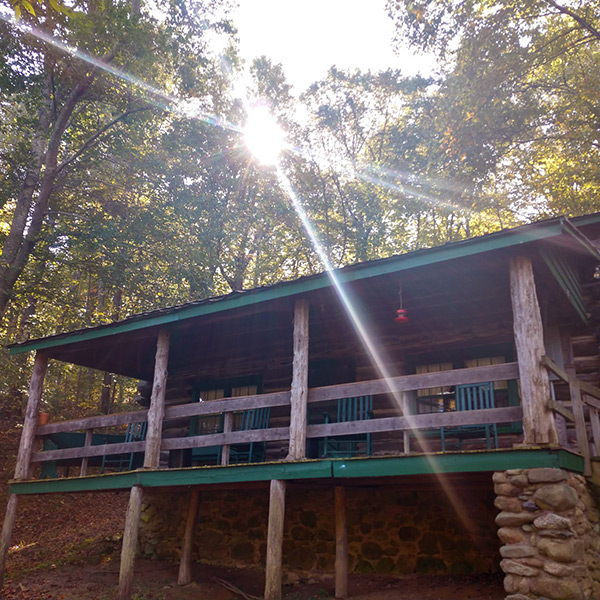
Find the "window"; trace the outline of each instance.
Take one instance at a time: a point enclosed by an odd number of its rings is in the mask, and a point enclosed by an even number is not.
[[[203,382],[199,382],[194,385],[194,392],[193,401],[202,401],[204,402],[217,400],[225,398],[243,396],[257,394],[262,392],[261,380],[261,376],[250,376],[246,377],[241,377],[224,380],[216,380]]]
[[[251,377],[236,378],[225,380],[204,382],[200,382],[194,385],[194,389],[193,402],[209,402],[219,400],[225,398],[245,396],[261,393],[261,380],[260,376],[249,376]],[[192,427],[194,435],[204,435],[212,433],[220,433],[223,429],[223,416],[219,413],[201,416],[203,417],[196,419]],[[241,420],[241,414],[234,414],[234,430],[238,427]]]

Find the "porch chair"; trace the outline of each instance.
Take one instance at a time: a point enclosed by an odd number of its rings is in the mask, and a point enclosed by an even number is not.
[[[143,455],[142,451],[128,454],[103,455],[101,469],[100,473],[104,473],[107,469],[113,469],[117,471],[130,471],[142,465]],[[130,442],[143,441],[146,439],[147,427],[147,422],[141,422],[139,423],[132,423],[128,424],[123,442]]]
[[[489,449],[498,447],[497,425],[494,423],[478,425],[467,425],[450,428],[446,427],[440,428],[440,432],[442,451],[446,451],[448,445],[447,438],[456,438],[457,442],[452,445],[462,451],[462,443],[478,443],[485,438],[486,448]],[[455,389],[455,397],[456,411],[467,411],[487,409],[495,407],[493,382],[475,384],[457,385]]]
[[[190,422],[188,436],[211,435],[209,434],[223,433],[224,415],[221,413],[191,417]],[[222,446],[216,446],[198,447],[191,449],[191,465],[195,462],[220,464],[221,460],[221,456]]]
[[[357,455],[362,452],[368,456],[372,455],[372,434],[368,433],[360,433],[341,436],[327,437],[323,438],[323,446],[322,457],[352,457]],[[370,395],[355,397],[338,399],[337,404],[337,423],[368,420],[373,419],[373,397]],[[327,413],[323,413],[325,423],[330,423],[330,415]]]
[[[230,464],[243,463],[264,462],[266,453],[266,442],[253,442],[231,445],[230,450]],[[270,420],[270,407],[261,407],[263,408],[252,409],[233,414],[235,419],[240,419],[239,424],[235,429],[239,431],[247,431],[265,429],[269,428]]]

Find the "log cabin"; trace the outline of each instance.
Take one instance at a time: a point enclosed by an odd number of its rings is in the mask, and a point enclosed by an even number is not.
[[[260,565],[265,571],[264,599],[279,600],[288,572],[333,572],[336,598],[347,597],[349,572],[470,574],[502,568],[507,598],[600,598],[600,523],[593,489],[600,476],[600,395],[597,327],[600,314],[600,213],[569,219],[562,217],[272,285],[140,314],[114,323],[15,344],[10,353],[36,352],[20,446],[0,542],[0,577],[4,569],[19,497],[26,494],[124,491],[130,495],[122,546],[118,597],[131,598],[136,553],[180,560],[179,585],[191,582],[193,561],[234,565]],[[39,425],[37,418],[49,359],[140,379],[140,410]],[[68,465],[70,476],[47,476]]]

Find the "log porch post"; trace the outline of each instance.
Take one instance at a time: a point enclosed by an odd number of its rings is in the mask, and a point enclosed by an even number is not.
[[[167,370],[169,354],[170,333],[166,330],[161,330],[158,335],[155,359],[154,375],[150,406],[148,412],[148,421],[144,461],[144,468],[158,468],[160,460],[160,453],[162,437],[162,430],[165,408],[165,396],[167,377]]]
[[[178,578],[178,585],[186,585],[192,582],[191,564],[193,540],[193,535],[196,522],[199,504],[199,490],[196,488],[191,491],[190,502],[188,509],[182,547]]]
[[[308,378],[309,332],[309,302],[305,299],[298,299],[295,304],[294,315],[293,350],[292,380],[290,401],[291,405],[290,416],[290,434],[288,460],[300,460],[306,457],[306,436],[307,414]]]
[[[119,575],[118,600],[130,600],[133,586],[135,557],[137,548],[141,510],[142,506],[143,492],[141,486],[136,485],[131,488],[125,523],[121,555],[120,570]]]
[[[37,420],[42,396],[43,384],[48,362],[48,358],[44,353],[37,352],[35,357],[34,364],[29,390],[29,394],[23,428],[19,446],[15,472],[15,479],[25,479],[29,478],[30,463],[37,425]],[[6,560],[14,526],[18,502],[18,495],[10,494],[8,500],[6,513],[0,538],[0,589],[4,583]]]
[[[348,546],[347,525],[345,505],[345,489],[341,486],[336,486],[334,491],[335,497],[335,532],[336,544],[335,567],[335,598],[346,598],[348,593]]]
[[[266,561],[265,588],[264,600],[281,600],[282,596],[282,565],[283,543],[283,530],[285,510],[285,493],[286,485],[285,481],[279,480],[271,480],[270,487]]]
[[[549,377],[540,360],[545,353],[542,322],[536,291],[532,263],[528,257],[521,256],[510,259],[510,277],[513,324],[519,371],[523,413],[524,443],[529,444],[558,444],[558,439],[552,412],[548,406],[550,395]]]
[[[0,589],[3,588],[6,569],[6,561],[15,521],[18,501],[18,496],[15,494],[10,494],[8,499],[4,522],[0,539]]]

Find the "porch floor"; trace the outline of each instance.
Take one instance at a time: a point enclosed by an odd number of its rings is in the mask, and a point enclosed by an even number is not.
[[[510,469],[548,467],[563,468],[582,473],[584,468],[583,457],[562,448],[521,447],[512,449],[484,450],[392,456],[386,456],[270,462],[264,463],[192,467],[176,469],[139,469],[134,471],[83,476],[10,482],[10,492],[16,494],[37,494],[128,489],[135,485],[146,487],[162,487],[229,484],[275,480],[307,480],[322,479],[381,478],[400,477],[409,475],[474,472],[490,472]]]

